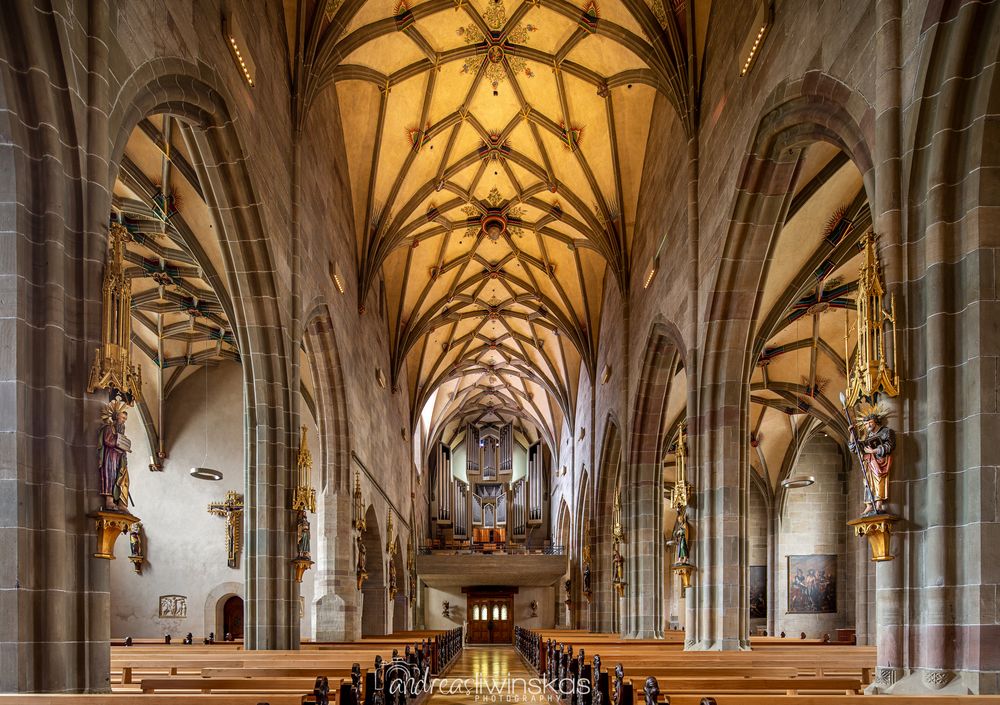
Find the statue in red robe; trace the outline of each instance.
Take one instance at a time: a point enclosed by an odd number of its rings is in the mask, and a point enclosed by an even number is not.
[[[127,412],[123,403],[119,401],[113,401],[106,406],[102,413],[102,426],[99,437],[99,492],[101,496],[103,509],[113,511],[128,511],[129,497],[129,483],[127,463],[127,455],[131,450],[130,440],[125,436],[125,423],[127,419]]]
[[[874,512],[881,513],[885,512],[885,504],[888,500],[888,486],[893,454],[896,443],[895,434],[885,423],[884,416],[876,412],[871,412],[864,417],[865,436],[856,442],[852,440],[849,445],[852,452],[860,452],[862,458],[867,479],[867,486],[865,490],[865,516]]]

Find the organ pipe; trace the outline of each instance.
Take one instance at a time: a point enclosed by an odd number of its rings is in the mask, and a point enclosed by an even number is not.
[[[468,486],[464,483],[458,480],[454,480],[454,507],[453,511],[454,523],[454,529],[453,534],[455,538],[467,538],[468,534]]]
[[[500,430],[500,443],[498,469],[501,472],[511,472],[513,468],[513,423],[508,423]]]
[[[468,424],[466,438],[467,460],[467,474],[478,474],[480,466],[479,462],[480,454],[480,432],[478,427],[472,424]]]

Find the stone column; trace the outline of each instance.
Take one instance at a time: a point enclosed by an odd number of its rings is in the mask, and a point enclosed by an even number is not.
[[[1000,693],[1000,626],[996,622],[1000,556],[1000,524],[996,523],[998,447],[994,439],[1000,426],[996,389],[1000,336],[995,325],[998,316],[996,218],[999,207],[996,106],[999,95],[996,57],[1000,54],[1000,32],[984,30],[1000,27],[1000,4],[967,2],[912,9],[918,15],[903,22],[903,28],[922,27],[906,60],[904,74],[913,80],[912,96],[905,104],[903,132],[911,142],[902,150],[905,218],[905,324],[901,328],[904,416],[903,463],[895,467],[890,497],[903,517],[894,540],[895,561],[877,569],[878,596],[879,666],[895,669],[888,676],[905,676],[887,690],[896,693],[938,691]],[[899,645],[887,640],[898,633]],[[884,654],[899,660],[886,664]],[[900,595],[889,593],[898,583]]]
[[[902,273],[900,245],[901,238],[900,185],[900,0],[879,0],[876,4],[875,101],[875,143],[873,148],[875,164],[875,201],[873,205],[874,230],[880,236],[880,255],[889,292],[897,291]],[[902,659],[903,642],[901,626],[904,621],[901,560],[876,567],[876,618],[875,639],[877,646],[878,679],[883,682],[895,682]],[[900,444],[896,460],[905,460],[906,451],[905,444]],[[888,400],[891,407],[897,411],[901,406],[894,400]]]
[[[700,650],[735,650],[744,647],[748,638],[748,608],[744,577],[747,571],[746,538],[746,516],[749,487],[749,463],[746,457],[747,435],[742,411],[744,382],[738,378],[711,379],[716,373],[707,371],[723,369],[725,356],[735,351],[715,348],[706,343],[702,370],[709,378],[701,380],[702,415],[689,428],[697,428],[698,461],[691,474],[695,487],[692,522],[694,536],[691,560],[697,566],[687,598],[690,605],[686,641],[686,648]],[[724,327],[726,322],[718,321],[713,324]]]
[[[317,524],[320,528],[318,543],[314,634],[317,641],[353,641],[361,638],[360,597],[356,581],[356,549],[354,537],[356,533],[352,526],[353,514],[353,497],[348,491],[336,491],[336,486],[332,484],[324,494],[318,507]]]
[[[0,691],[80,692],[109,690],[109,565],[92,556],[96,549],[95,524],[86,514],[98,509],[96,451],[101,399],[86,393],[87,373],[97,347],[101,316],[101,274],[108,242],[107,139],[91,148],[87,139],[106,135],[106,95],[99,72],[106,61],[106,48],[78,28],[99,28],[107,23],[107,5],[92,3],[93,15],[80,8],[70,28],[59,26],[66,18],[34,7],[30,2],[7,3],[0,29],[0,271],[0,328],[3,352],[0,365],[0,559]],[[66,72],[62,57],[77,56],[76,71]]]

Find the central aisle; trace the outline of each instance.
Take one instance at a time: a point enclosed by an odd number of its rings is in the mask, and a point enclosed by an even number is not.
[[[539,703],[548,702],[545,697],[529,688],[527,682],[532,676],[511,644],[485,646],[465,646],[459,658],[444,678],[439,679],[439,686],[429,700],[432,705],[488,703]]]

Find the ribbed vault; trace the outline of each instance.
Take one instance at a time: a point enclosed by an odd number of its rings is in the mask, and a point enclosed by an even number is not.
[[[565,0],[369,0],[330,0],[314,18],[304,47],[312,62],[302,81],[302,111],[308,110],[317,91],[336,83],[350,175],[361,299],[383,283],[390,338],[393,385],[406,377],[414,418],[430,403],[438,430],[456,418],[476,419],[492,413],[527,419],[543,437],[557,438],[565,419],[572,425],[581,369],[593,377],[605,286],[628,287],[630,246],[652,108],[657,91],[666,97],[686,123],[691,117],[683,21],[689,9],[682,3],[642,2],[569,2]]]
[[[845,333],[856,325],[855,296],[860,258],[858,241],[872,223],[859,171],[842,152],[824,143],[816,143],[808,148],[800,166],[801,174],[787,219],[777,240],[771,268],[761,293],[761,311],[755,344],[759,360],[750,380],[750,464],[773,489],[789,474],[803,443],[819,429],[846,440],[846,424],[837,394],[846,387]]]

